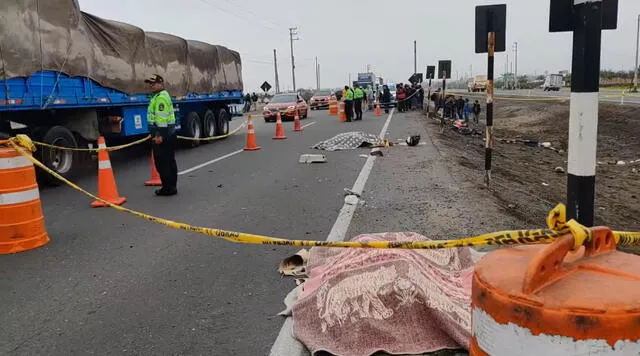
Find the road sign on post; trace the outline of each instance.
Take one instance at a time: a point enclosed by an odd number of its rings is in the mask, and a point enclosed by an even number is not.
[[[549,32],[560,32],[573,31],[573,43],[569,129],[567,183],[567,218],[573,218],[583,225],[594,226],[595,204],[595,184],[599,90],[599,82],[601,47],[601,30],[617,28],[618,0],[551,0]]]
[[[434,79],[435,73],[435,66],[427,66],[426,71],[426,79],[428,79],[429,80],[428,85],[428,89],[427,102],[426,100],[427,106],[427,118],[429,117],[430,107],[431,93],[431,89],[432,79]]]
[[[271,89],[271,86],[266,80],[261,86],[260,88],[266,93],[267,92]]]
[[[489,189],[491,182],[492,149],[493,147],[493,112],[494,78],[494,52],[504,52],[506,45],[506,4],[496,5],[476,6],[475,53],[488,53],[486,115],[485,167],[485,184]]]
[[[446,79],[451,78],[451,60],[438,60],[438,79],[442,79],[443,81],[441,98],[446,101],[445,91],[446,93]],[[445,116],[444,118],[445,110],[443,107],[443,114],[441,122],[441,133],[444,128],[444,124]],[[437,111],[436,114],[437,116]]]

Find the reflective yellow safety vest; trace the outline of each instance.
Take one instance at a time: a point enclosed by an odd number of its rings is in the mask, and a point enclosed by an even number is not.
[[[154,136],[157,134],[164,135],[173,133],[175,128],[175,116],[171,98],[168,92],[164,89],[154,94],[152,97],[147,110],[147,121],[151,135]]]

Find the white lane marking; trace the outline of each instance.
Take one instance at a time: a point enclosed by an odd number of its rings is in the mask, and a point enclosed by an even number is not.
[[[179,175],[184,175],[209,165],[223,160],[227,158],[231,157],[244,151],[245,150],[242,149],[235,151],[206,162],[193,167],[182,171],[177,174]]]
[[[269,356],[298,356],[306,353],[300,342],[295,339],[293,335],[293,322],[292,317],[287,317],[280,331],[278,336],[271,349]],[[348,204],[345,202],[327,238],[327,241],[343,241],[358,204]],[[375,162],[377,156],[369,156],[354,184],[352,191],[361,194]],[[379,135],[381,139],[385,136],[395,109],[392,109]],[[379,150],[379,148],[375,148],[371,151]]]
[[[312,122],[311,122],[302,126],[301,127],[301,128],[305,128],[313,125],[317,123],[314,121]]]
[[[356,209],[358,205],[352,205],[345,202],[328,236],[327,241],[343,241],[347,232]],[[355,193],[361,194],[372,170],[375,161],[377,157],[369,155],[364,165],[351,190]],[[393,115],[395,109],[392,109],[379,135],[382,140],[385,135]],[[371,150],[376,152],[380,148],[375,148]]]

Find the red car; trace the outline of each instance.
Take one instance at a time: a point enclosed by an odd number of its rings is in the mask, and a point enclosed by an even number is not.
[[[282,120],[294,120],[296,109],[301,119],[307,118],[309,109],[307,104],[299,94],[291,93],[284,94],[276,94],[267,105],[263,108],[263,114],[265,122],[275,122],[277,117],[277,113],[279,110]]]
[[[316,109],[325,108],[329,108],[329,100],[336,100],[336,97],[332,91],[328,89],[326,90],[319,90],[315,92],[313,97],[310,100],[310,106],[311,110]]]

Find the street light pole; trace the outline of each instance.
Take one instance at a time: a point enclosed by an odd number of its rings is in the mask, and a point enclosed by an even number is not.
[[[637,33],[636,42],[636,55],[635,59],[634,76],[634,80],[633,84],[634,86],[633,91],[637,93],[638,87],[638,60],[639,52],[640,32],[640,15],[638,15]]]
[[[518,42],[514,42],[515,60],[515,70],[514,75],[515,83],[515,87],[517,90],[519,86],[519,82],[517,74],[518,72]]]
[[[295,61],[293,51],[293,41],[298,40],[300,39],[297,37],[294,38],[294,36],[297,36],[297,27],[291,27],[293,28],[289,28],[290,36],[291,61],[292,69],[292,75],[293,89],[294,93],[296,91],[295,70]]]

